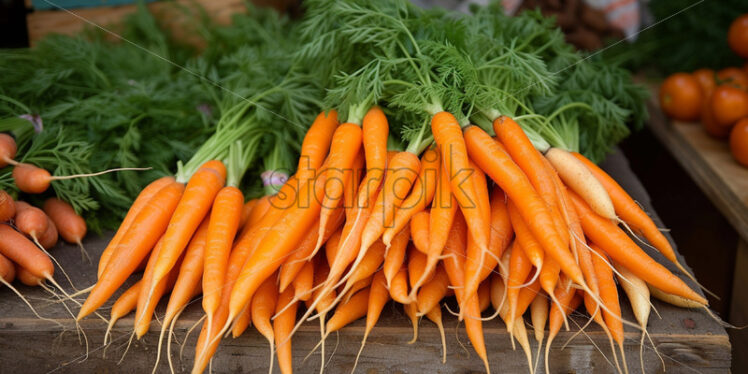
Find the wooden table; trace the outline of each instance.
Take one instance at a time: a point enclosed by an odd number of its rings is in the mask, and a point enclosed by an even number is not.
[[[748,287],[748,222],[748,168],[737,163],[731,156],[727,142],[710,137],[698,123],[688,123],[666,119],[658,105],[652,101],[647,104],[651,115],[649,126],[652,131],[731,224],[740,237],[736,254],[732,301],[730,308],[730,322],[739,326],[748,324],[748,301],[745,297],[745,291]],[[738,366],[748,371],[748,333],[735,333],[732,338],[738,340],[735,347],[741,347],[735,355]],[[657,97],[654,87],[652,87],[653,97]]]
[[[41,300],[49,297],[41,289],[19,286],[19,290],[30,298],[40,314],[64,325],[66,332],[53,323],[37,319],[6,287],[0,290],[0,373],[91,372],[103,373],[118,372],[150,372],[155,360],[155,351],[160,325],[156,320],[151,324],[151,332],[140,341],[134,341],[122,365],[116,366],[129,338],[133,322],[131,314],[117,323],[113,332],[113,343],[107,350],[104,358],[103,336],[106,324],[95,317],[89,317],[80,322],[88,338],[89,352],[87,359],[85,346],[79,343],[70,314],[59,304],[50,304]],[[482,372],[483,366],[473,351],[462,326],[458,326],[455,318],[445,312],[448,357],[446,364],[441,364],[441,346],[438,331],[428,319],[421,321],[418,341],[412,345],[407,344],[412,335],[412,329],[401,307],[389,304],[371,335],[359,363],[358,373],[457,373]],[[665,362],[668,373],[690,372],[691,367],[702,373],[728,373],[731,364],[730,343],[725,330],[702,311],[680,309],[652,300],[662,319],[651,313],[649,332]],[[555,341],[550,352],[551,371],[555,373],[586,373],[615,372],[613,368],[597,347],[611,357],[607,338],[597,326],[590,325],[584,333],[574,337],[564,350],[560,347],[579,330],[574,324],[571,332],[562,331]],[[217,351],[212,367],[214,373],[253,372],[267,372],[269,350],[266,341],[254,329],[250,329],[238,339],[225,339]],[[494,372],[527,373],[527,365],[522,350],[513,351],[509,337],[503,323],[496,320],[483,323],[490,363]],[[364,321],[358,321],[328,339],[326,351],[329,362],[326,367],[330,373],[350,372],[363,333]],[[316,322],[304,325],[293,339],[294,367],[297,373],[308,373],[318,369],[321,360],[318,353],[304,361],[304,357],[319,341],[319,333]],[[51,251],[68,271],[76,286],[82,289],[95,281],[95,266],[81,263],[79,249],[68,245],[60,245]],[[619,151],[610,157],[604,166],[639,202],[652,211],[648,196]],[[639,373],[639,333],[631,328],[626,328],[625,352],[630,373]],[[182,343],[187,331],[202,315],[199,302],[193,302],[176,325],[176,339]],[[192,362],[196,337],[194,332],[186,341],[184,358],[180,360],[178,346],[172,346],[172,356],[179,372],[188,372]],[[663,367],[650,346],[644,348],[644,364],[647,373],[662,372]],[[84,242],[92,257],[97,258],[108,239],[91,236]],[[624,319],[635,321],[628,304],[623,302]],[[158,372],[168,372],[168,367],[163,356]],[[574,323],[584,325],[586,318],[575,316]],[[58,273],[55,278],[62,283],[65,279]],[[662,264],[666,261],[657,254],[653,254]],[[160,304],[157,314],[162,315],[164,306]],[[533,354],[537,354],[537,346],[533,339]]]

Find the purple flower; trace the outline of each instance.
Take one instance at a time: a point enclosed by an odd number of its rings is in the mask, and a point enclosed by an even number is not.
[[[43,129],[43,122],[41,116],[37,114],[24,114],[19,116],[19,118],[27,120],[32,123],[33,126],[36,133],[40,133]]]

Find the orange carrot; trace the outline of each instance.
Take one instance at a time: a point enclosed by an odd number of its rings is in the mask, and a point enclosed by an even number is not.
[[[17,211],[14,221],[16,228],[23,233],[28,235],[36,241],[47,230],[48,224],[48,219],[46,214],[40,209],[32,206],[24,202],[20,201],[16,203]]]
[[[295,298],[301,301],[306,301],[312,296],[312,292],[314,279],[314,265],[312,261],[307,261],[294,279],[292,283],[295,293]]]
[[[479,310],[482,312],[486,310],[490,306],[491,302],[490,297],[489,282],[481,282],[477,291],[477,294],[479,302]]]
[[[514,324],[514,317],[518,315],[517,310],[517,305],[520,289],[530,273],[532,269],[532,265],[526,255],[520,242],[515,240],[510,256],[509,271],[507,282],[507,296],[510,308],[509,314],[507,317],[507,328],[511,335]]]
[[[548,205],[555,205],[557,201],[556,191],[554,187],[550,176],[544,166],[543,157],[535,148],[520,126],[512,119],[506,116],[501,116],[493,121],[493,128],[496,133],[498,138],[504,146],[507,152],[525,174],[532,185],[541,197],[545,200]]]
[[[514,234],[506,202],[506,196],[499,186],[494,186],[491,197],[490,204],[491,229],[489,243],[489,251],[492,253],[486,257],[480,276],[481,281],[486,279],[491,272],[496,268],[499,259],[512,241]]]
[[[426,255],[418,251],[409,252],[407,268],[410,288],[412,288],[420,278],[426,279],[424,283],[430,282],[434,275],[433,269],[428,273],[426,273],[427,269],[426,270],[427,259]],[[418,292],[412,292],[411,295],[415,296]],[[415,298],[411,299],[415,301]]]
[[[154,264],[153,275],[153,281],[144,285],[142,292],[143,298],[149,299],[156,286],[172,269],[182,254],[192,236],[203,219],[207,215],[216,196],[224,185],[226,178],[226,168],[221,161],[212,160],[203,164],[197,172],[191,176],[189,181],[169,223],[166,231],[163,236],[162,250]],[[206,250],[206,260],[208,255]]]
[[[8,165],[16,165],[17,163],[14,159],[16,155],[17,150],[17,146],[15,141],[13,137],[8,134],[4,133],[0,133],[0,168],[3,168]]]
[[[464,270],[467,224],[461,214],[457,214],[455,218],[454,222],[450,230],[449,237],[444,249],[444,255],[443,263],[451,285],[454,290],[460,309],[465,309],[465,327],[469,338],[472,343],[475,350],[484,363],[487,372],[490,372],[487,357],[482,327],[482,321],[476,317],[480,317],[479,302],[477,295],[465,295],[463,291],[464,281]]]
[[[150,325],[151,318],[159,301],[164,294],[172,289],[178,275],[184,255],[178,259],[176,266],[161,280],[154,286],[153,292],[149,295],[145,295],[149,298],[143,298],[144,294],[142,287],[138,300],[134,322],[135,332],[138,339],[147,333]],[[157,257],[163,250],[163,239],[157,244],[147,265],[142,280],[144,286],[153,282],[154,268]]]
[[[417,303],[419,315],[422,315],[435,308],[438,308],[439,302],[446,296],[449,284],[449,279],[443,265],[439,264],[436,269],[433,278],[428,282],[423,285],[417,295]]]
[[[467,243],[466,255],[465,284],[465,294],[472,294],[476,292],[480,283],[483,279],[480,278],[486,264],[486,259],[489,255],[488,247],[482,249],[477,245],[471,232],[469,232]],[[486,178],[484,173],[476,167],[473,162],[469,162],[471,175],[474,185],[475,191],[475,195],[478,199],[476,202],[484,219],[485,225],[482,229],[486,231],[486,236],[490,238],[491,211],[490,202]],[[494,266],[486,268],[489,270]]]
[[[4,190],[0,190],[0,223],[8,221],[15,216],[16,210],[15,204],[11,196]]]
[[[335,312],[332,317],[328,320],[325,330],[325,335],[338,330],[356,320],[366,315],[370,293],[370,289],[365,289],[352,296],[348,302],[344,303],[337,307]]]
[[[465,140],[471,159],[503,189],[514,204],[535,238],[541,244],[545,254],[556,260],[565,274],[566,274],[577,284],[586,287],[581,270],[568,249],[564,247],[562,239],[557,231],[549,209],[545,203],[532,186],[522,171],[507,154],[503,152],[497,142],[477,126],[470,126],[465,131]]]
[[[244,227],[247,222],[249,221],[249,217],[252,215],[252,211],[257,203],[259,199],[252,199],[243,204],[241,211],[241,214],[239,224],[239,228],[240,228]]]
[[[483,213],[476,204],[481,200],[476,197],[477,191],[473,181],[467,173],[470,168],[466,140],[463,136],[461,127],[454,116],[447,112],[439,112],[431,118],[431,127],[434,138],[441,151],[442,161],[449,179],[452,193],[456,199],[465,218],[470,223],[469,230],[477,246],[482,251],[486,251],[488,247],[488,232],[485,228],[491,226]]]
[[[606,307],[603,311],[603,316],[606,324],[613,338],[619,345],[623,345],[623,326],[621,318],[621,311],[618,294],[611,265],[608,259],[597,246],[593,245],[590,248],[598,254],[592,257],[599,285],[600,293],[600,300]]]
[[[577,195],[569,191],[571,199],[579,214],[584,232],[592,242],[596,244],[609,256],[618,263],[630,270],[637,276],[652,285],[662,290],[700,303],[707,306],[709,301],[691,289],[679,278],[674,275],[663,266],[655,261],[644,252],[619,228],[613,222],[602,217],[593,212]]]
[[[367,112],[362,121],[363,137],[363,145],[365,153],[366,174],[360,185],[360,192],[356,200],[361,203],[367,203],[377,191],[384,180],[384,176],[387,159],[387,142],[389,131],[388,121],[383,111],[378,107],[374,106]]]
[[[387,227],[382,235],[382,239],[386,246],[389,247],[394,236],[404,228],[416,213],[423,211],[432,200],[435,193],[439,170],[441,167],[441,160],[437,148],[429,148],[421,155],[421,168],[418,176],[413,185],[411,192],[396,211],[394,219],[391,225]]]
[[[49,249],[55,246],[58,240],[58,231],[53,221],[47,216],[48,226],[47,224],[47,229],[38,239],[43,248]]]
[[[5,282],[10,283],[13,281],[16,275],[15,265],[6,257],[0,254],[0,279],[5,280]]]
[[[410,226],[406,225],[393,239],[390,247],[387,249],[384,260],[383,270],[388,290],[392,279],[397,272],[401,267],[404,261],[406,252],[410,237]]]
[[[294,291],[291,289],[286,289],[283,293],[279,295],[276,309],[276,313],[282,310],[284,311],[277,315],[273,322],[273,329],[275,340],[279,366],[283,374],[293,373],[292,364],[291,332],[294,325],[297,311],[298,303],[293,297]],[[290,303],[291,307],[287,307]]]
[[[428,253],[429,249],[429,212],[425,210],[414,214],[410,222],[410,231],[412,240],[416,249],[422,253]]]
[[[138,281],[120,295],[112,306],[110,312],[110,319],[105,334],[104,343],[106,344],[109,334],[112,328],[117,321],[134,310],[137,304],[138,297],[142,285],[142,281]]]
[[[321,238],[323,234],[322,230],[325,228],[332,212],[340,204],[345,188],[345,171],[350,170],[359,151],[362,141],[362,131],[360,126],[352,123],[344,123],[337,127],[333,136],[329,155],[322,168],[319,172],[324,181],[324,191],[319,218],[320,227],[318,237]],[[316,246],[318,249],[322,244],[318,242]]]
[[[221,189],[215,197],[209,217],[209,226],[207,235],[204,259],[204,271],[202,281],[203,296],[202,305],[208,319],[210,320],[217,309],[221,298],[222,289],[225,279],[225,273],[230,252],[239,224],[243,199],[243,193],[237,188],[230,185]]]
[[[27,270],[36,277],[51,280],[54,271],[54,267],[49,257],[40,250],[30,241],[20,233],[16,231],[6,224],[0,224],[0,235],[3,239],[0,243],[0,254]]]
[[[109,298],[126,280],[149,253],[164,232],[184,190],[183,184],[173,182],[161,189],[143,208],[133,221],[128,231],[122,238],[107,264],[99,279],[80,310],[76,320],[79,320],[91,313],[106,302]]]
[[[65,176],[53,176],[46,170],[30,164],[22,163],[15,163],[13,168],[12,175],[16,186],[20,191],[31,194],[39,194],[45,192],[49,187],[52,181],[72,179],[86,177],[92,177],[116,171],[131,170],[147,170],[139,168],[116,168],[94,173],[69,175]]]
[[[389,289],[390,295],[393,300],[399,303],[404,304],[408,304],[412,301],[408,297],[408,276],[407,267],[403,266],[395,275],[392,280]]]
[[[369,334],[372,330],[378,320],[385,305],[389,299],[389,295],[383,271],[378,271],[374,276],[369,292],[366,315],[366,325],[362,342],[353,367],[352,372],[354,372],[358,362],[358,360],[364,347]]]
[[[87,231],[87,227],[84,219],[78,215],[70,204],[56,198],[49,198],[44,203],[43,207],[44,211],[54,223],[63,239],[68,242],[80,245],[82,240],[85,236]]]
[[[418,156],[408,151],[396,153],[388,165],[388,172],[384,179],[382,188],[376,199],[375,203],[361,235],[361,242],[360,251],[351,269],[356,268],[370,247],[382,234],[386,228],[392,225],[396,211],[407,195],[420,171],[421,166]]]
[[[515,204],[510,200],[507,207],[511,222],[513,228],[516,236],[516,242],[520,244],[520,247],[529,261],[533,264],[538,271],[542,270],[545,257],[542,246],[535,238],[522,217],[521,216]]]
[[[100,278],[111,256],[139,213],[161,189],[175,181],[174,177],[167,176],[158,179],[152,182],[141,191],[138,196],[130,207],[126,215],[115,234],[112,238],[100,257],[97,274]]]
[[[252,299],[250,310],[252,322],[257,330],[267,339],[270,347],[270,368],[272,372],[274,346],[273,340],[275,336],[271,319],[275,311],[279,296],[275,280],[275,276],[271,275],[260,287]]]

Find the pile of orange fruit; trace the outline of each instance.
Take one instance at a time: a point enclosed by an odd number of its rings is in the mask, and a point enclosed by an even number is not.
[[[729,138],[730,151],[737,162],[748,167],[748,62],[742,67],[728,67],[718,71],[706,68],[699,69],[690,73],[678,72],[667,77],[660,87],[659,102],[665,114],[670,118],[683,121],[700,121],[705,131],[711,136],[721,139]],[[748,14],[743,14],[732,23],[728,32],[728,44],[735,53],[748,60]]]

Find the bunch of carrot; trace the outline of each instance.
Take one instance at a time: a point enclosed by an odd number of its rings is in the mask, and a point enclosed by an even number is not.
[[[321,113],[309,129],[302,146],[299,168],[277,194],[243,203],[240,195],[229,201],[231,187],[224,187],[224,166],[218,161],[207,161],[185,186],[168,177],[153,182],[140,195],[99,262],[100,278],[78,316],[84,317],[103,304],[138,266],[147,260],[143,279],[121,295],[112,308],[111,322],[136,309],[135,332],[139,337],[146,333],[157,301],[171,289],[162,329],[170,325],[191,298],[201,294],[207,318],[196,347],[194,373],[203,371],[225,332],[240,336],[251,323],[275,346],[282,372],[291,372],[291,337],[295,326],[315,311],[320,319],[332,315],[322,327],[323,337],[366,315],[365,340],[389,298],[402,304],[416,325],[419,316],[426,316],[441,326],[441,301],[454,292],[471,342],[488,369],[487,352],[483,341],[481,312],[492,305],[530,356],[522,315],[530,308],[538,340],[542,338],[546,320],[550,328],[547,348],[570,314],[583,301],[591,316],[619,345],[623,344],[623,324],[614,276],[618,275],[621,285],[642,285],[629,295],[635,308],[649,309],[647,286],[705,307],[706,300],[638,247],[618,224],[624,223],[641,234],[668,258],[677,263],[672,247],[647,215],[612,178],[580,154],[553,148],[543,154],[536,150],[519,125],[507,116],[494,121],[495,138],[473,125],[462,130],[449,112],[437,113],[430,126],[437,143],[418,158],[408,151],[386,152],[387,118],[377,106],[368,110],[360,126],[350,123],[338,124],[336,112]],[[298,321],[295,313],[301,300],[307,303],[305,317]]]
[[[246,202],[236,188],[251,157],[229,157],[243,150],[254,153],[262,135],[236,120],[222,120],[216,135],[176,175],[155,180],[142,191],[99,261],[99,278],[77,316],[79,320],[101,307],[139,266],[146,266],[140,281],[124,292],[112,306],[111,323],[135,309],[134,335],[146,334],[157,303],[171,290],[161,336],[192,298],[200,296],[205,317],[195,351],[193,373],[204,372],[225,333],[239,336],[252,324],[267,339],[283,373],[292,373],[291,337],[304,320],[319,319],[323,352],[326,336],[366,315],[365,342],[389,298],[401,304],[414,325],[424,315],[441,327],[442,300],[454,293],[467,334],[488,372],[488,354],[483,338],[481,313],[491,305],[526,351],[530,368],[534,367],[522,315],[530,309],[536,339],[541,343],[547,322],[550,330],[546,350],[571,313],[583,302],[593,320],[622,348],[624,323],[646,331],[650,291],[706,308],[707,300],[638,247],[627,231],[638,233],[685,273],[667,239],[634,200],[609,176],[578,151],[580,137],[589,153],[599,154],[618,135],[629,110],[621,105],[637,99],[590,86],[594,100],[548,77],[543,58],[572,59],[551,33],[530,18],[522,20],[532,33],[525,39],[504,39],[494,8],[462,20],[445,13],[419,11],[407,3],[373,0],[363,2],[311,1],[301,33],[310,39],[296,57],[299,66],[319,65],[319,71],[330,71],[326,111],[319,113],[304,135],[295,173],[289,177],[268,166],[263,182],[275,186],[266,196]],[[638,325],[623,320],[614,277],[618,277],[634,306]],[[599,73],[580,62],[576,83]],[[227,110],[240,118],[254,103]],[[624,88],[625,80],[612,73],[603,77]],[[590,129],[590,119],[611,121]],[[306,311],[297,317],[302,300]]]
[[[48,251],[56,245],[60,236],[67,242],[79,245],[85,255],[81,242],[87,231],[86,223],[73,209],[71,205],[54,197],[48,198],[40,209],[23,201],[14,201],[11,195],[0,189],[0,282],[14,291],[36,313],[34,309],[15,287],[10,284],[16,278],[23,284],[29,286],[41,286],[50,291],[45,281],[59,287],[53,278],[55,259]]]

